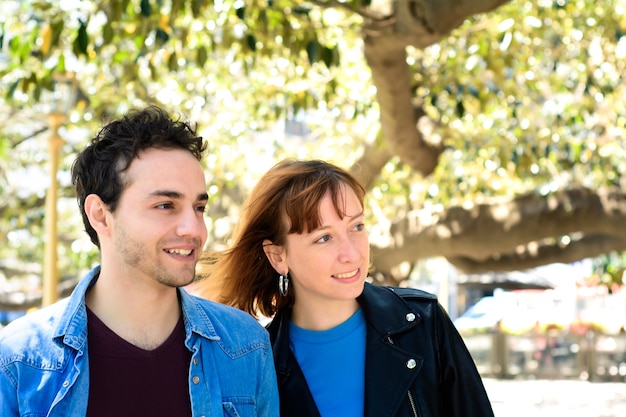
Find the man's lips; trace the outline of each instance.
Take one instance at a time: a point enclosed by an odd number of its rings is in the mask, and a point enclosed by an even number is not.
[[[163,250],[167,253],[187,257],[192,256],[195,251],[195,249],[176,248],[172,248]]]

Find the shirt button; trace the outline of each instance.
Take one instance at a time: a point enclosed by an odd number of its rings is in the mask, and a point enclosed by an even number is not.
[[[200,378],[198,376],[194,376],[192,379],[192,380],[194,384],[198,384],[200,382]]]
[[[69,382],[70,381],[64,381],[63,383],[63,387],[68,387],[70,385]]]
[[[196,365],[198,364],[198,359],[196,358],[193,359],[193,364]]]
[[[410,369],[414,369],[416,366],[416,361],[413,359],[409,359],[406,363],[407,368]]]
[[[405,317],[408,322],[412,322],[414,321],[416,317],[414,313],[407,313]]]

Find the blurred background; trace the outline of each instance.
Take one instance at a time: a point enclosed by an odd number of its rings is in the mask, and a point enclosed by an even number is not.
[[[82,275],[98,261],[98,253],[84,233],[68,175],[74,156],[107,119],[152,103],[195,123],[210,145],[205,165],[211,198],[206,217],[209,248],[223,248],[238,217],[240,203],[263,172],[284,157],[327,159],[350,170],[367,187],[367,225],[371,240],[374,284],[418,287],[437,294],[465,340],[486,382],[554,380],[612,384],[626,380],[626,194],[626,86],[623,80],[626,60],[626,0],[441,1],[373,0],[322,1],[254,0],[199,1],[195,0],[2,1],[0,21],[0,326],[69,294]],[[497,399],[504,392],[489,383]]]

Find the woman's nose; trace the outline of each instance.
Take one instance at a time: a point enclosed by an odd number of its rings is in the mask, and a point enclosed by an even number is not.
[[[359,246],[358,243],[348,237],[341,240],[339,256],[341,261],[346,262],[352,261],[358,259],[360,256]]]

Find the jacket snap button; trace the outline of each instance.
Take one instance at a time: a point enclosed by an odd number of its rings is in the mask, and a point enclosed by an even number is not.
[[[414,369],[416,366],[416,361],[413,359],[409,359],[406,364],[407,368],[410,369]]]
[[[194,384],[198,384],[200,380],[201,379],[197,376],[194,376],[192,379],[192,380]]]
[[[408,313],[406,316],[406,320],[410,322],[414,321],[416,317],[414,313]]]

